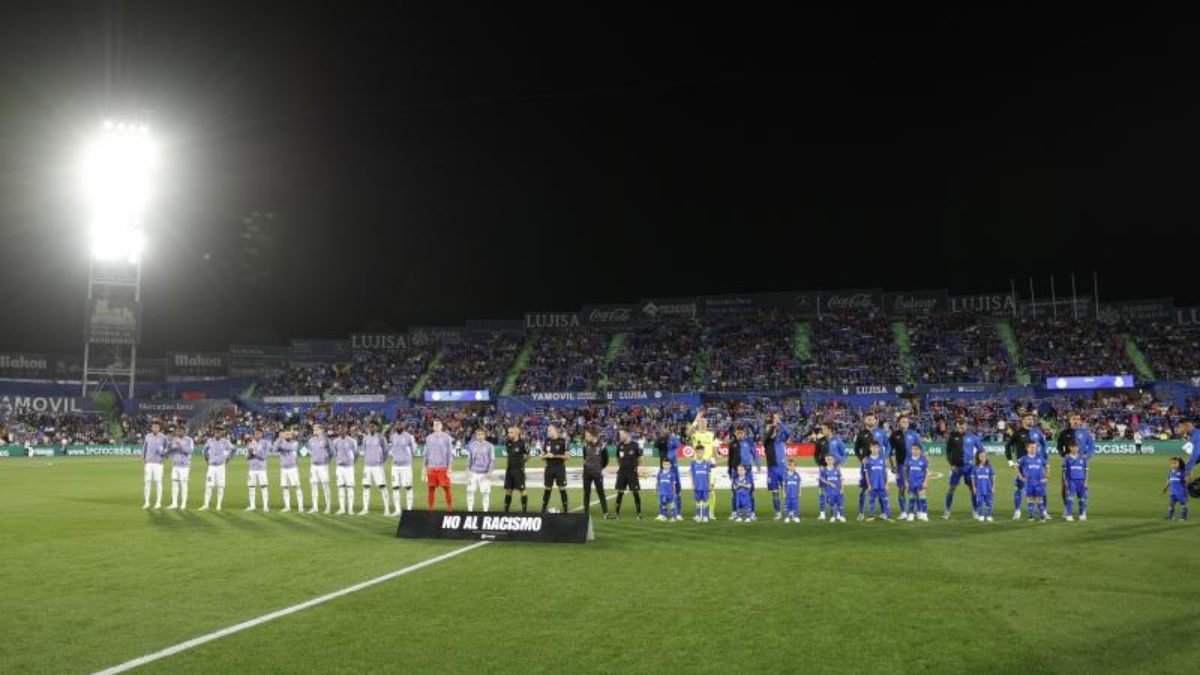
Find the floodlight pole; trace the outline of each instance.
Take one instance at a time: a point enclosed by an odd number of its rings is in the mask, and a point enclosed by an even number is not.
[[[97,378],[93,389],[102,390],[108,382],[116,387],[119,381],[127,385],[126,394],[129,399],[135,395],[137,344],[140,327],[135,324],[128,338],[112,336],[97,336],[93,331],[92,301],[100,295],[107,299],[116,295],[133,296],[134,322],[140,322],[141,256],[127,266],[119,264],[98,268],[94,257],[89,263],[89,274],[84,335],[84,358],[81,382],[81,396],[87,397],[93,375]],[[96,367],[98,355],[103,356],[106,363],[100,367]]]

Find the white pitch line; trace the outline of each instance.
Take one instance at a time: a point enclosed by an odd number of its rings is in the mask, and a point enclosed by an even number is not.
[[[110,675],[126,672],[139,667],[174,655],[204,644],[310,608],[410,573],[493,543],[495,540],[485,540],[462,547],[392,572],[309,600],[220,630],[215,631],[97,672],[93,675]],[[570,510],[577,511],[583,509],[582,505]],[[599,503],[596,499],[589,506]]]
[[[392,572],[312,599],[220,630],[200,636],[173,646],[120,664],[98,672],[97,675],[106,675],[122,673],[210,642],[307,609],[399,577],[493,543],[491,540],[476,542],[471,544]]]

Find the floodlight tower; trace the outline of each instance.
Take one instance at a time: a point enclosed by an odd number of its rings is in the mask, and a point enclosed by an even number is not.
[[[141,122],[105,121],[83,155],[82,178],[91,249],[84,337],[84,363],[81,390],[85,397],[95,376],[95,389],[127,382],[129,398],[134,395],[137,348],[140,338],[140,313],[141,258],[144,246],[144,215],[150,202],[153,175],[157,159],[157,152],[147,126]]]

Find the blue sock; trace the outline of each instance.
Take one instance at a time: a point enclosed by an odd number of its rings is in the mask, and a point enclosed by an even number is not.
[[[947,492],[945,499],[945,511],[950,512],[952,508],[953,501],[954,495],[954,490],[952,489]]]
[[[824,492],[820,492],[818,496],[818,508],[819,512],[824,513],[826,508],[826,500]]]
[[[781,502],[779,497],[777,493],[773,493],[773,498],[772,496],[774,510],[777,515],[780,511]]]
[[[1027,507],[1029,518],[1033,519],[1035,516],[1035,503],[1031,500],[1027,503]]]
[[[891,516],[890,501],[886,495],[880,497],[881,502],[884,516],[890,518]]]
[[[1069,495],[1065,500],[1065,511],[1066,511],[1065,515],[1072,515],[1073,507],[1073,501]]]
[[[1046,516],[1046,505],[1045,501],[1041,501],[1038,505],[1038,509],[1040,516],[1044,519]]]
[[[1079,512],[1081,516],[1086,514],[1088,497],[1086,493],[1079,497]]]
[[[859,509],[859,514],[863,513],[866,501],[866,491],[861,491],[858,499]]]
[[[1014,506],[1015,510],[1020,511],[1022,504],[1022,489],[1016,489],[1013,494]]]

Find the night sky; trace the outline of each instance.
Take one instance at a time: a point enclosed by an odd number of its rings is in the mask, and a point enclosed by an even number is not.
[[[1083,293],[1099,270],[1102,300],[1174,295],[1180,305],[1200,302],[1193,251],[1200,194],[1200,87],[1193,25],[1168,16],[761,14],[698,16],[690,8],[654,15],[638,4],[513,11],[507,4],[411,3],[253,3],[100,2],[5,3],[0,13],[0,351],[80,352],[88,251],[73,170],[80,147],[102,119],[145,111],[165,154],[145,259],[144,349],[219,349],[232,342],[284,343],[289,337],[342,337],[359,329],[459,323],[468,318],[518,318],[524,310],[576,309],[581,303],[709,293],[857,287],[948,288],[956,294],[1007,290],[1011,277],[1026,294],[1031,273],[1045,295],[1053,271],[1061,293],[1075,270]]]

